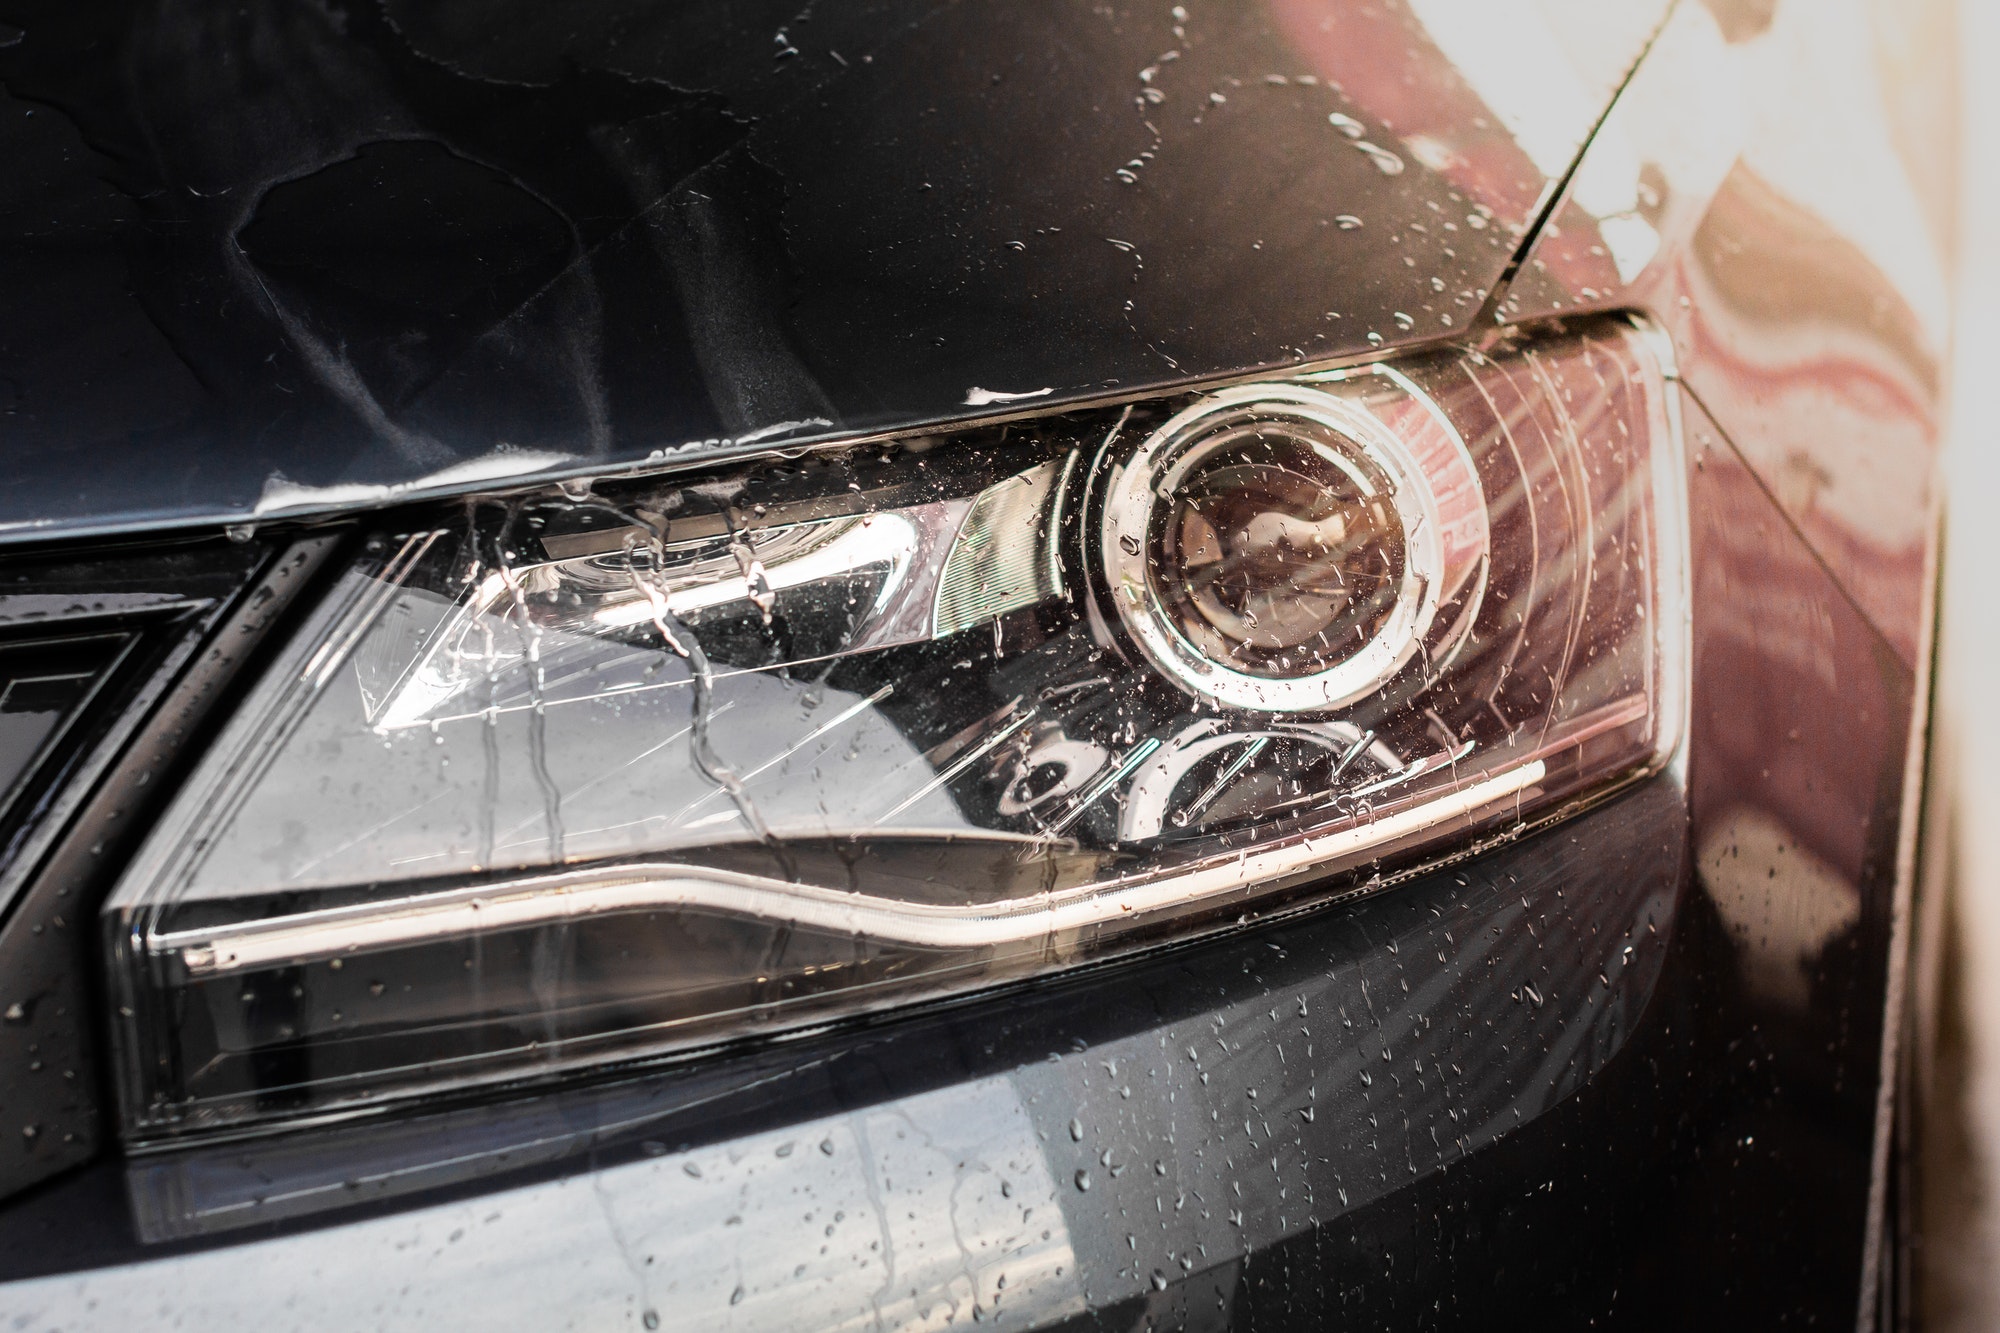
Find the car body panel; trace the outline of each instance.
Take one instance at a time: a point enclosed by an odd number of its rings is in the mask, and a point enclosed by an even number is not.
[[[1680,5],[1580,166],[1551,232],[1539,239],[1499,309],[1511,321],[1591,309],[1644,308],[1672,333],[1682,375],[1784,509],[1907,662],[1916,663],[1929,594],[1950,321],[1951,171],[1936,161],[1952,144],[1949,5],[1929,3],[1883,7],[1844,0],[1830,5]]]
[[[0,13],[23,36],[0,51],[9,173],[0,367],[8,403],[0,534],[31,537],[319,511],[544,475],[683,463],[726,450],[892,430],[1359,353],[1465,327],[1501,274],[1664,10],[1664,2],[1384,6],[1305,0],[1201,8],[1182,23],[1165,5],[1135,8],[886,0],[796,20],[787,5],[591,6],[554,20],[539,6],[172,6],[81,8],[13,0]],[[1513,40],[1441,51],[1422,15],[1448,33],[1473,18]]]

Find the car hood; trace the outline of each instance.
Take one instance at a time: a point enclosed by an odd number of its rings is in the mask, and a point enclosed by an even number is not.
[[[608,471],[1038,408],[1454,335],[1482,310],[1653,30],[1667,1],[1271,0],[1082,7],[1045,0],[859,0],[851,4],[500,0],[75,3],[0,3],[0,449],[0,535],[18,538],[258,520],[546,476]]]

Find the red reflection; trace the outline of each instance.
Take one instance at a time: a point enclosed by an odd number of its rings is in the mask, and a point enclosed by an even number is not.
[[[1519,236],[1534,215],[1548,180],[1411,14],[1396,5],[1358,5],[1327,0],[1269,0],[1274,23],[1319,77],[1338,86],[1347,98],[1397,135],[1404,146],[1473,202],[1485,205],[1507,229]]]

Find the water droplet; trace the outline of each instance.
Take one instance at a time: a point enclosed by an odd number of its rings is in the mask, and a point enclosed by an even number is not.
[[[732,1306],[739,1304],[744,1298],[746,1294],[745,1290],[741,1285],[737,1285],[733,1290],[729,1299],[729,1304]]]
[[[1386,176],[1400,175],[1405,170],[1403,160],[1393,152],[1365,140],[1356,140],[1351,146],[1367,155],[1380,172]]]
[[[1349,231],[1360,229],[1364,225],[1362,219],[1352,214],[1340,214],[1334,220],[1336,225],[1340,230]]]
[[[1398,311],[1393,313],[1393,319],[1399,329],[1407,331],[1413,327],[1414,319],[1406,313]]]
[[[1075,1173],[1074,1179],[1075,1187],[1082,1192],[1087,1192],[1091,1188],[1092,1180],[1089,1172],[1085,1169],[1078,1169]]]
[[[1156,1269],[1151,1276],[1152,1287],[1157,1291],[1165,1291],[1168,1285],[1168,1281],[1164,1274]]]
[[[643,1327],[648,1330],[657,1330],[660,1322],[658,1312],[652,1309],[647,1309],[642,1316]]]
[[[1360,139],[1365,132],[1365,128],[1358,120],[1339,112],[1329,114],[1328,120],[1337,130],[1350,139]]]

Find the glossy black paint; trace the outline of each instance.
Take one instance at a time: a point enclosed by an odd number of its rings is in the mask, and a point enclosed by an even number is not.
[[[39,533],[206,521],[383,498],[385,488],[465,489],[483,477],[684,460],[745,437],[794,440],[963,418],[974,389],[1033,395],[1037,407],[1463,330],[1517,250],[1550,183],[1405,10],[1311,0],[1216,6],[1178,22],[1167,7],[885,0],[799,12],[793,4],[590,5],[343,3],[74,5],[6,0],[0,17],[20,34],[0,51],[0,388],[5,427],[0,532]],[[1441,174],[1401,149],[1391,176],[1327,120],[1338,111],[1390,146],[1427,134],[1464,164]],[[1606,96],[1637,49],[1628,43],[1591,74]],[[1579,146],[1594,123],[1587,103],[1559,126]]]

